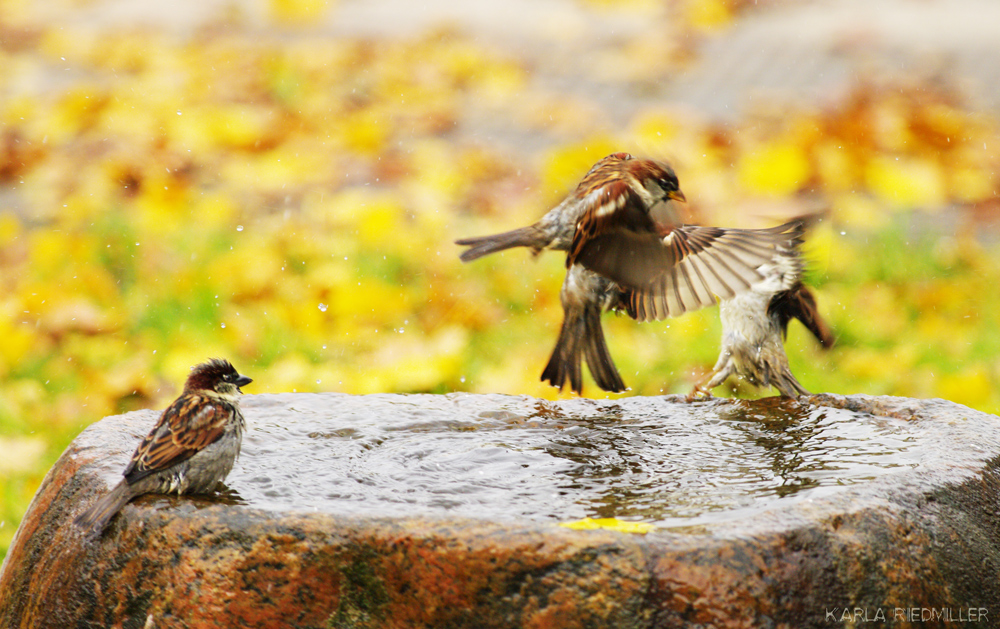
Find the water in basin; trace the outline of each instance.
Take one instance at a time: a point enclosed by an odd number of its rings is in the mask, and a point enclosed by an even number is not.
[[[406,517],[467,517],[499,520],[571,521],[585,517],[614,517],[673,526],[687,526],[745,517],[776,502],[815,498],[870,479],[917,465],[929,444],[919,438],[919,427],[913,422],[776,399],[766,404],[715,400],[687,404],[663,398],[628,398],[614,401],[572,400],[553,402],[524,397],[459,394],[440,396],[302,394],[246,396],[244,405],[250,426],[240,460],[226,483],[246,505],[273,510]]]

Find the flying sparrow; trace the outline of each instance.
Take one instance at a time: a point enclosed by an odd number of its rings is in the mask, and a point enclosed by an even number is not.
[[[529,247],[533,255],[537,255],[544,249],[567,251],[572,242],[577,223],[588,207],[587,195],[612,182],[617,170],[614,165],[636,160],[631,154],[621,152],[612,154],[598,161],[583,178],[574,191],[533,225],[498,234],[455,240],[456,244],[470,247],[459,256],[463,262],[469,262],[485,255],[515,247]]]
[[[712,373],[694,388],[689,398],[701,395],[710,396],[711,389],[721,384],[731,375],[736,375],[759,387],[774,386],[785,398],[809,394],[791,372],[784,346],[788,324],[792,318],[800,320],[826,349],[835,343],[832,333],[819,314],[814,294],[800,281],[801,265],[797,250],[777,257],[775,264],[761,268],[768,277],[748,290],[720,303],[720,316],[723,328],[721,352]]]
[[[670,317],[717,303],[715,298],[728,299],[764,278],[757,268],[771,261],[777,250],[800,238],[804,228],[800,219],[772,229],[732,229],[682,224],[674,201],[686,201],[673,170],[666,164],[620,152],[601,159],[585,175],[572,194],[530,226],[495,235],[456,240],[456,244],[471,247],[460,255],[464,263],[497,251],[515,247],[529,247],[535,255],[546,249],[570,251],[566,268],[578,263],[629,290],[637,320],[645,322]]]
[[[638,159],[627,153],[614,153],[597,162],[568,197],[531,226],[495,235],[457,240],[457,244],[471,247],[460,255],[464,263],[509,247],[529,247],[535,255],[546,249],[567,250],[567,275],[561,292],[564,320],[557,345],[541,378],[561,388],[568,378],[572,389],[579,393],[582,387],[580,373],[581,351],[599,385],[607,391],[625,390],[607,350],[599,320],[600,314],[606,309],[623,309],[637,321],[658,320],[716,304],[718,299],[731,299],[766,278],[761,269],[773,264],[780,252],[798,247],[806,224],[802,218],[771,229],[732,229],[682,224],[674,201],[686,201],[674,171],[664,163],[647,159]]]
[[[561,390],[568,378],[572,390],[578,394],[582,393],[581,358],[585,359],[592,375],[598,386],[605,391],[620,392],[625,390],[625,386],[614,364],[606,344],[600,318],[604,311],[622,309],[624,294],[613,282],[578,265],[573,265],[567,272],[560,294],[561,303],[564,311],[564,318],[556,345],[541,377],[541,381],[547,381]]]
[[[245,421],[238,402],[242,387],[253,381],[240,373],[225,359],[211,359],[192,368],[181,395],[162,413],[154,428],[139,445],[123,473],[124,478],[109,492],[75,519],[76,525],[92,533],[100,534],[114,515],[135,496],[148,493],[209,493],[229,474],[240,451]]]
[[[560,293],[565,318],[555,348],[541,378],[561,390],[569,379],[571,389],[578,394],[582,392],[581,361],[585,359],[596,382],[604,391],[623,392],[625,387],[607,348],[600,320],[601,313],[623,306],[624,293],[612,282],[581,267],[570,267]],[[529,247],[535,256],[545,249],[567,251],[571,245],[577,222],[588,206],[587,194],[610,183],[617,170],[608,166],[636,159],[631,154],[621,152],[609,155],[596,163],[583,178],[574,192],[532,225],[499,234],[457,240],[456,244],[471,247],[460,255],[462,262],[469,262],[485,255],[515,247]]]
[[[603,163],[591,176],[602,185],[584,194],[578,187],[577,193],[587,206],[577,223],[567,259],[567,267],[579,264],[615,282],[622,288],[630,291],[631,309],[638,321],[651,321],[675,316],[716,304],[716,298],[728,300],[766,278],[760,268],[771,264],[780,251],[792,248],[801,241],[806,220],[797,219],[771,229],[737,229],[681,224],[672,201],[685,201],[676,176],[668,165],[647,158]]]

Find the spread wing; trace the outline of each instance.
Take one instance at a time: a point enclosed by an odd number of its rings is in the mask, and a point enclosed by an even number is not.
[[[753,230],[683,225],[674,227],[654,222],[647,214],[645,226],[636,217],[636,211],[623,208],[622,220],[616,221],[609,217],[600,220],[580,221],[569,259],[611,280],[630,291],[628,310],[639,321],[656,320],[679,315],[715,304],[717,299],[727,299],[747,289],[764,278],[759,268],[773,261],[777,253],[790,254],[801,242],[805,223],[797,220],[775,228]]]
[[[235,409],[220,400],[196,393],[186,393],[180,397],[164,411],[154,428],[138,447],[123,474],[130,484],[151,474],[168,468],[189,458],[221,437],[227,424],[234,420]]]

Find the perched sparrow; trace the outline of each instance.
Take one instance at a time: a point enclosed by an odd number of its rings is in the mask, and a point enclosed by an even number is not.
[[[194,367],[187,379],[182,394],[163,412],[154,428],[137,448],[123,474],[124,478],[107,494],[75,519],[76,525],[99,535],[114,515],[134,497],[147,493],[208,493],[229,474],[240,451],[245,422],[238,403],[240,388],[252,382],[251,378],[239,374],[227,360],[212,359]]]
[[[720,315],[723,327],[721,353],[711,375],[696,386],[689,397],[711,395],[710,390],[721,384],[731,375],[736,375],[759,387],[774,386],[785,398],[809,394],[791,372],[783,344],[789,321],[794,318],[799,319],[824,347],[831,347],[834,342],[833,335],[818,313],[814,294],[800,281],[801,265],[796,251],[793,256],[778,256],[776,264],[762,269],[769,277],[749,290],[720,303]]]
[[[620,308],[623,304],[623,293],[613,282],[578,265],[573,265],[568,271],[560,293],[564,316],[558,340],[541,378],[562,390],[567,378],[573,391],[580,394],[582,390],[581,358],[585,359],[593,377],[600,388],[606,391],[620,392],[625,390],[625,386],[614,364],[605,341],[600,319],[603,312]]]
[[[617,169],[613,165],[636,160],[630,154],[621,152],[610,155],[597,162],[583,178],[573,193],[548,212],[537,222],[532,225],[499,234],[456,240],[456,244],[470,247],[459,256],[463,262],[469,262],[485,255],[515,247],[529,247],[535,256],[545,249],[568,251],[573,238],[577,223],[592,201],[588,198],[588,194],[612,183]]]

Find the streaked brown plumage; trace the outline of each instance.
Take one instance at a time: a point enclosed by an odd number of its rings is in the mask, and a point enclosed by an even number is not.
[[[605,163],[593,177],[604,182],[603,187],[589,195],[588,207],[578,221],[567,259],[567,267],[578,263],[631,291],[632,309],[640,322],[672,317],[715,304],[717,299],[729,299],[765,278],[758,268],[769,263],[780,250],[792,248],[800,242],[805,226],[801,219],[770,229],[735,229],[681,224],[671,201],[685,200],[676,176],[669,166],[650,159]]]
[[[528,247],[535,256],[545,249],[567,251],[572,241],[577,222],[587,209],[586,195],[593,189],[597,189],[606,184],[610,171],[607,165],[636,160],[629,153],[614,153],[600,160],[591,168],[571,194],[532,225],[503,233],[455,240],[456,244],[470,247],[459,256],[463,262],[469,262],[485,255],[515,247]]]
[[[787,329],[789,322],[793,319],[798,319],[813,335],[823,347],[829,349],[835,344],[835,339],[831,330],[819,313],[814,292],[799,281],[791,288],[776,294],[771,300],[768,307],[768,314],[776,319],[781,328],[783,337],[787,337]]]
[[[239,389],[253,381],[249,378],[239,374],[227,360],[213,359],[193,367],[182,393],[161,415],[153,429],[140,443],[123,473],[124,478],[109,492],[75,519],[76,525],[92,533],[100,534],[114,515],[133,498],[144,493],[204,493],[212,491],[230,472],[239,453],[245,421],[238,403]]]
[[[565,315],[558,342],[541,378],[561,388],[568,379],[573,390],[579,393],[582,387],[581,359],[585,359],[600,387],[614,392],[625,388],[609,354],[600,323],[600,314],[607,309],[623,309],[640,322],[676,316],[736,297],[766,278],[762,269],[774,264],[776,257],[799,246],[806,222],[799,219],[771,229],[732,229],[682,224],[674,201],[686,201],[672,168],[660,162],[617,152],[597,162],[570,195],[533,225],[497,235],[457,240],[457,244],[471,247],[460,256],[466,262],[496,251],[519,246],[529,247],[535,255],[544,249],[567,250],[567,275],[560,294]],[[586,268],[593,276],[582,273]]]

